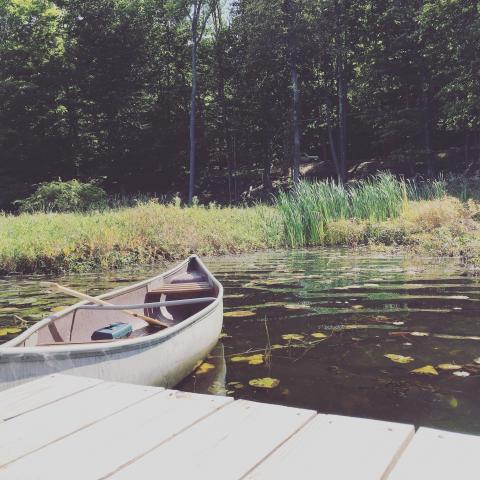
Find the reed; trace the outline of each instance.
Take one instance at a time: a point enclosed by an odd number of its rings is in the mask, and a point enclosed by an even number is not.
[[[281,192],[276,199],[276,206],[283,219],[284,235],[286,243],[291,247],[319,245],[325,245],[336,243],[329,230],[329,224],[342,220],[352,219],[378,222],[400,217],[408,202],[412,200],[433,199],[444,197],[446,193],[446,185],[441,179],[429,182],[419,180],[415,181],[398,178],[389,173],[381,173],[377,175],[364,180],[355,181],[347,185],[339,185],[330,180],[318,182],[302,182],[289,192]]]

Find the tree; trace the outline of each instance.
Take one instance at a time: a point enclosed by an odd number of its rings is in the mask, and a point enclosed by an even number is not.
[[[297,12],[298,6],[295,0],[284,0],[282,8],[283,13],[286,18],[285,22],[286,26],[287,60],[289,66],[291,77],[292,101],[292,109],[293,151],[292,174],[294,184],[298,184],[300,177],[301,136],[300,133],[300,94],[298,70],[297,64],[299,56],[298,43],[299,43],[298,34],[298,14]]]
[[[195,178],[196,156],[196,143],[195,138],[196,116],[197,82],[197,53],[198,47],[203,37],[208,20],[212,13],[216,8],[216,0],[193,0],[190,5],[189,17],[191,24],[191,69],[192,81],[190,111],[190,148],[189,161],[190,171],[189,178],[188,201],[191,205],[195,192]]]

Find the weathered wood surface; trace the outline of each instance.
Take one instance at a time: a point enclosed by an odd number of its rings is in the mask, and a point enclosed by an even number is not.
[[[370,420],[319,414],[312,422],[294,436],[275,452],[246,478],[253,480],[290,480],[297,477],[302,472],[301,479],[318,479],[320,471],[322,478],[331,479],[380,480],[386,477],[414,434],[413,426]]]
[[[5,391],[0,396],[0,420],[6,420],[48,404],[52,403],[98,384],[101,383],[101,380],[68,376],[50,375]]]
[[[156,288],[149,291],[149,293],[154,294],[171,293],[169,294],[180,293],[185,294],[183,293],[205,292],[213,290],[213,286],[206,282],[195,282],[191,283],[186,283],[168,284],[162,285]]]
[[[315,416],[315,412],[239,400],[225,407],[166,444],[156,449],[128,467],[123,469],[113,476],[114,480],[140,478],[145,480],[157,478],[160,470],[163,478],[176,478],[180,479],[199,478],[225,480],[242,478],[246,473],[257,465],[274,450]],[[180,452],[186,452],[184,461]]]
[[[166,390],[139,402],[115,414],[48,446],[12,463],[0,472],[0,479],[26,479],[72,480],[97,479],[115,472],[125,465],[165,442],[219,408],[232,401],[230,398],[198,395]],[[68,466],[68,475],[65,475],[65,469],[60,466]],[[61,459],[59,467],[52,467],[58,463]]]
[[[141,387],[124,384],[118,384],[107,382],[103,382],[94,387],[79,392],[60,401],[49,404],[16,417],[0,424],[0,467],[59,440],[148,397],[159,393],[159,389],[151,387]]]
[[[445,432],[421,427],[417,433],[389,477],[392,480],[434,479],[439,480],[478,480],[480,476],[480,437],[455,433]]]
[[[98,480],[102,479],[131,480],[156,478],[210,480],[260,480],[305,479],[408,480],[419,478],[452,479],[478,479],[476,452],[480,451],[480,437],[422,429],[415,434],[412,426],[387,422],[317,414],[313,411],[231,399],[226,397],[202,395],[60,375],[53,375],[0,393],[0,479],[5,480],[57,480]]]

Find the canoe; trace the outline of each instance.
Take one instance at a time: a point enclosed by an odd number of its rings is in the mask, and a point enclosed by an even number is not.
[[[0,391],[40,376],[61,372],[67,374],[135,384],[173,387],[194,370],[216,345],[222,328],[223,318],[223,287],[197,256],[192,256],[166,273],[130,286],[115,290],[98,297],[113,306],[100,306],[84,301],[50,315],[0,347]],[[131,325],[131,333],[123,338],[113,339],[91,340],[94,333],[116,323]],[[152,326],[143,320],[123,312],[124,308],[164,322],[169,328],[162,329]]]

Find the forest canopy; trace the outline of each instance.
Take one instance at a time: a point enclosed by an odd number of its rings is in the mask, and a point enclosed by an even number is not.
[[[268,192],[277,179],[301,174],[299,167],[308,161],[314,175],[346,180],[350,177],[387,169],[408,176],[434,176],[442,172],[474,174],[480,167],[480,14],[477,0],[239,0],[232,2],[204,1],[205,32],[197,38],[195,113],[196,192],[203,200],[238,201],[242,192],[260,184]],[[118,193],[187,194],[189,167],[189,116],[192,103],[192,11],[200,0],[0,0],[0,175],[3,180],[0,195],[0,208],[11,208],[12,202],[31,193],[37,183],[59,179],[100,180],[107,190]]]

